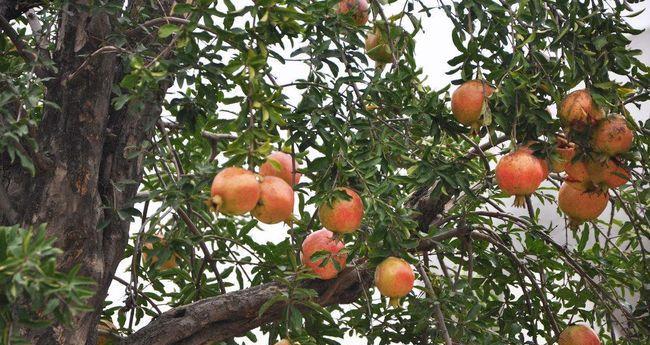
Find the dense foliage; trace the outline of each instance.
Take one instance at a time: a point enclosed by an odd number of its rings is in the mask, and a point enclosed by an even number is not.
[[[120,2],[91,2],[94,11],[108,11],[117,26],[101,46],[124,59],[126,72],[114,87],[111,104],[115,110],[145,102],[162,83],[173,83],[162,105],[163,115],[150,127],[156,134],[128,153],[144,160],[145,174],[141,181],[112,181],[118,189],[140,183],[140,192],[127,208],[115,209],[110,199],[102,205],[120,219],[133,221],[131,238],[114,284],[126,288],[126,299],[107,301],[103,315],[116,321],[121,336],[127,336],[166,309],[272,281],[288,285],[290,293],[278,295],[259,309],[260,316],[275,303],[286,302],[286,312],[278,321],[261,327],[273,341],[286,337],[304,344],[336,344],[349,333],[381,343],[430,344],[444,341],[435,313],[439,305],[450,338],[460,344],[552,344],[568,323],[585,322],[598,331],[603,344],[645,344],[649,339],[647,248],[650,236],[648,216],[650,120],[636,121],[626,110],[649,100],[650,69],[636,58],[642,52],[629,49],[630,37],[642,33],[624,20],[632,14],[626,1],[471,0],[430,2],[403,0],[371,1],[370,22],[360,27],[350,15],[336,14],[337,0],[314,1],[294,0],[220,1],[195,0],[177,3],[164,19],[157,16],[155,0],[125,12]],[[601,218],[572,229],[560,216],[550,219],[564,175],[552,174],[529,200],[526,212],[510,208],[511,198],[500,191],[494,180],[494,167],[499,157],[532,140],[537,156],[550,161],[561,126],[554,109],[571,90],[588,88],[597,104],[608,114],[623,114],[636,136],[632,149],[620,157],[632,171],[629,183],[610,191],[610,204]],[[314,276],[300,264],[299,245],[308,234],[321,228],[315,209],[335,196],[334,187],[350,187],[358,191],[366,206],[362,229],[344,236],[349,265],[373,268],[389,255],[404,258],[416,268],[416,286],[399,308],[390,308],[371,285],[351,305],[320,307],[314,291],[300,284]],[[257,170],[270,152],[282,149],[296,158],[303,179],[296,187],[295,219],[280,226],[268,227],[247,216],[215,215],[205,204],[214,175],[228,165]],[[55,272],[52,259],[58,252],[42,234],[1,228],[0,237],[0,302],[26,294],[36,309],[64,318],[87,296],[85,281]],[[44,82],[38,71],[56,68],[46,59],[26,62],[7,35],[0,38],[0,152],[36,175],[30,153],[49,150],[30,141],[30,128],[40,122],[43,107],[57,107],[43,102]],[[475,137],[451,115],[450,96],[458,84],[481,78],[496,90],[484,107],[481,131]],[[459,54],[447,62],[455,82],[441,89],[432,88],[421,67],[428,57],[414,54],[418,42],[450,35]],[[390,40],[393,63],[376,63],[367,57],[363,44],[368,32],[383,32]],[[37,8],[46,42],[54,50],[59,1]],[[440,12],[454,25],[451,32],[424,32],[421,24]],[[20,18],[15,28],[30,48],[43,43]],[[0,303],[0,323],[8,343],[12,319],[11,303]],[[436,235],[458,230],[458,235],[436,242],[425,250],[419,245]],[[587,153],[591,150],[587,134],[566,134]],[[249,333],[226,344],[259,343],[259,333]],[[30,268],[22,278],[10,262],[23,258]],[[440,201],[433,208],[419,209],[423,199]],[[143,252],[159,260],[142,261]],[[69,301],[70,310],[62,308],[62,300]],[[163,267],[172,257],[176,264]]]

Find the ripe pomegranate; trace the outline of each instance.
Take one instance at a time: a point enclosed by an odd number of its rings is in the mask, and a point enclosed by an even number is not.
[[[228,167],[219,172],[214,179],[211,188],[211,202],[213,207],[219,212],[231,215],[240,215],[250,211],[255,207],[259,199],[261,191],[260,184],[255,175],[250,171],[237,167]]]
[[[565,171],[567,164],[570,163],[575,155],[575,144],[561,140],[555,148],[550,160],[551,162],[551,170],[556,173],[559,173]]]
[[[339,265],[341,269],[345,266],[347,258],[347,253],[338,253],[345,247],[344,243],[334,238],[334,234],[330,231],[322,228],[321,230],[314,232],[306,237],[302,244],[301,259],[302,263],[311,269],[317,275],[324,280],[332,279],[338,275],[338,271],[333,262],[334,259]],[[324,259],[320,259],[315,261],[311,260],[312,255],[320,251],[326,251],[331,253],[327,263],[321,267],[321,265]]]
[[[560,334],[558,343],[561,345],[602,345],[595,331],[588,326],[579,324],[575,324],[570,326],[569,326]]]
[[[148,256],[148,252],[153,250],[153,241],[148,241],[143,244],[142,259],[143,263],[147,263],[151,265],[155,265],[159,260],[157,255],[152,256],[149,263]],[[166,261],[159,266],[162,271],[172,269],[178,267],[176,260],[179,254],[173,253]],[[162,246],[167,247],[167,243],[162,234],[158,233],[153,236],[157,237]]]
[[[591,181],[596,184],[604,185],[610,188],[616,188],[622,186],[629,181],[630,175],[629,171],[624,168],[612,158],[602,163],[595,161],[591,161],[586,165]]]
[[[619,115],[610,117],[603,120],[597,125],[592,137],[592,145],[595,150],[611,156],[626,152],[631,148],[634,137],[634,133],[627,125],[625,118]]]
[[[571,129],[575,129],[580,131],[584,130],[587,126],[595,125],[597,121],[604,117],[604,113],[593,100],[589,91],[582,89],[570,93],[561,103],[558,110],[558,115],[563,125]]]
[[[269,224],[273,224],[289,220],[293,212],[294,200],[294,193],[292,188],[281,178],[273,176],[265,176],[261,183],[261,193],[256,207],[251,211],[251,215],[263,223]]]
[[[338,6],[337,13],[342,14],[346,14],[351,11],[355,11],[351,14],[354,21],[359,27],[367,23],[369,16],[370,6],[367,0],[340,0]]]
[[[384,296],[389,297],[391,306],[396,307],[400,306],[400,299],[408,294],[413,288],[415,277],[412,267],[404,259],[393,257],[388,257],[381,263],[377,267],[375,271],[375,285]]]
[[[477,133],[482,125],[481,120],[482,111],[484,103],[493,93],[494,89],[485,82],[480,80],[471,80],[464,83],[455,90],[451,97],[451,106],[452,112],[457,121],[464,125],[471,127],[473,132]]]
[[[292,186],[298,184],[301,176],[296,170],[294,179],[294,166],[293,157],[289,154],[277,151],[270,154],[267,158],[266,162],[260,166],[260,175],[265,176],[275,176],[282,179]],[[297,161],[294,165],[297,171],[298,166]]]
[[[587,168],[587,164],[584,159],[574,161],[569,161],[565,166],[565,171],[567,174],[567,179],[572,182],[581,182],[586,183],[591,182],[591,178],[589,172]]]
[[[559,208],[568,216],[570,227],[576,227],[586,221],[595,220],[605,209],[609,199],[608,193],[599,191],[591,191],[583,187],[580,183],[576,183],[565,181],[560,188],[558,198]]]
[[[385,33],[376,26],[375,30],[367,35],[365,43],[365,50],[368,56],[373,60],[379,63],[393,63],[393,57],[391,51],[390,44],[389,44]]]
[[[529,148],[522,147],[517,150],[502,157],[498,163],[495,170],[496,179],[497,183],[502,191],[509,195],[515,195],[515,200],[514,205],[522,208],[525,204],[525,198],[533,193],[547,176],[548,172],[548,167],[545,161],[534,156]]]
[[[336,233],[349,233],[355,231],[360,227],[364,212],[364,206],[362,201],[358,194],[354,191],[352,189],[343,187],[336,190],[345,192],[351,199],[347,200],[339,199],[333,200],[331,204],[325,203],[319,207],[318,213],[320,221],[325,228]]]

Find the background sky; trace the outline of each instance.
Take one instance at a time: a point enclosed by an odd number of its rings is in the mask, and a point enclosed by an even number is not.
[[[421,16],[423,23],[423,30],[416,39],[416,59],[427,77],[424,83],[435,89],[439,89],[449,84],[453,79],[457,79],[459,75],[447,75],[446,73],[450,68],[446,61],[457,55],[457,51],[452,42],[451,37],[452,25],[442,10],[434,10],[431,17]],[[285,84],[295,80],[299,76],[306,75],[306,67],[301,63],[290,63],[285,66],[280,65],[274,66],[275,75],[279,84]],[[252,231],[259,243],[272,242],[276,243],[282,241],[287,235],[281,224],[274,226],[266,226],[262,229]],[[650,32],[647,31],[633,39],[632,47],[644,51],[640,59],[650,66]],[[558,214],[555,205],[541,206],[540,218],[544,223],[565,224]],[[126,296],[123,285],[114,283],[109,290],[109,299],[121,305]],[[650,26],[650,11],[646,11],[640,15],[629,20],[635,28],[645,28]],[[632,106],[628,108],[637,120],[647,119],[650,112],[650,105],[647,101],[640,110]],[[126,272],[131,260],[122,263],[118,269],[117,275],[128,281],[130,274]],[[347,345],[367,343],[364,339],[352,335],[345,338],[341,343]],[[300,93],[296,90],[287,89],[287,94],[295,105],[300,98]],[[558,242],[565,244],[564,227],[560,230],[553,235]],[[399,11],[401,6],[388,6],[386,10],[388,16]],[[256,331],[259,345],[268,343],[267,337]],[[136,234],[139,229],[140,225],[137,221],[132,224],[131,232]],[[644,8],[645,4],[630,4],[637,10]],[[517,215],[526,213],[519,209],[508,210]],[[249,345],[254,343],[244,339],[240,339]]]

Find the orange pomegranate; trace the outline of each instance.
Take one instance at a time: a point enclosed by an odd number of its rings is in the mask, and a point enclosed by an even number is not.
[[[558,115],[563,125],[568,129],[584,130],[588,126],[596,125],[596,122],[604,117],[604,113],[593,100],[593,99],[589,91],[583,89],[572,92],[563,100],[558,109]]]
[[[308,267],[323,280],[328,280],[338,276],[338,270],[333,261],[337,262],[341,269],[345,267],[347,257],[347,253],[338,253],[345,247],[344,243],[334,238],[334,234],[330,231],[326,229],[322,229],[314,232],[306,237],[302,244],[301,259],[302,263]],[[322,251],[330,253],[327,263],[321,267],[324,259],[322,258],[312,262],[311,256]]]
[[[367,55],[373,60],[379,63],[393,63],[393,58],[390,46],[388,42],[387,35],[377,26],[373,32],[368,33],[365,42],[365,50]]]
[[[389,297],[391,306],[396,307],[400,306],[400,299],[408,294],[413,288],[415,277],[412,267],[404,259],[393,257],[388,257],[381,263],[377,267],[375,271],[375,285],[384,296]]]
[[[590,175],[588,170],[586,161],[583,159],[575,161],[569,161],[565,166],[565,171],[567,174],[567,179],[572,182],[582,182],[587,183],[591,181]]]
[[[370,6],[367,0],[340,0],[338,6],[337,13],[342,14],[346,14],[353,10],[352,17],[357,25],[361,26],[367,23],[369,16]]]
[[[142,259],[143,263],[147,263],[151,265],[155,265],[159,260],[157,255],[152,256],[149,263],[148,256],[148,252],[151,252],[154,248],[152,241],[148,241],[143,244]],[[178,266],[176,260],[179,254],[173,253],[165,262],[164,262],[159,266],[162,271],[176,268]],[[168,246],[167,242],[162,234],[156,233],[155,236],[164,248]]]
[[[584,222],[596,219],[605,209],[609,200],[609,196],[607,192],[597,191],[593,191],[586,189],[579,183],[574,183],[565,181],[560,188],[558,199],[559,208],[569,217],[569,226],[576,227]]]
[[[260,184],[255,175],[250,171],[237,167],[228,167],[219,172],[214,179],[211,188],[211,205],[219,212],[231,215],[240,215],[249,212],[256,206],[260,196],[261,191]]]
[[[591,180],[595,184],[599,184],[611,188],[616,188],[621,186],[628,182],[630,177],[630,172],[614,160],[610,159],[603,162],[591,161],[587,164],[587,168]]]
[[[451,109],[454,116],[461,124],[472,127],[472,132],[477,133],[481,126],[481,117],[484,104],[495,90],[485,82],[481,80],[470,80],[459,86],[453,93],[451,97]]]
[[[294,163],[293,157],[289,154],[277,151],[270,154],[267,158],[265,163],[260,166],[260,175],[265,176],[275,176],[280,178],[292,186],[298,184],[301,177],[300,173],[296,171],[294,176],[294,164],[297,171],[298,166],[297,162]]]
[[[543,180],[547,177],[548,171],[548,167],[542,159],[535,157],[530,149],[526,147],[522,147],[515,151],[502,157],[497,164],[495,171],[496,179],[497,183],[502,191],[509,195],[515,196],[514,206],[522,208],[525,204],[525,198],[535,192]]]
[[[256,207],[251,211],[251,215],[263,223],[269,224],[273,224],[289,220],[293,211],[294,201],[294,193],[292,188],[281,178],[273,176],[265,176],[261,183],[261,193]]]
[[[320,221],[325,228],[336,233],[349,233],[357,230],[361,224],[364,212],[364,206],[362,200],[356,192],[349,188],[341,187],[336,190],[346,192],[350,200],[339,199],[333,200],[330,204],[326,202],[319,207],[318,213]]]
[[[576,152],[575,148],[575,144],[564,141],[559,143],[555,148],[550,160],[551,162],[551,170],[556,173],[559,173],[565,171],[567,164],[571,162]]]
[[[558,343],[561,345],[602,345],[595,331],[588,326],[579,324],[575,324],[569,326],[560,334]]]
[[[592,145],[595,150],[611,156],[627,152],[632,146],[634,138],[634,133],[628,126],[624,117],[617,115],[605,119],[599,122],[592,136]]]

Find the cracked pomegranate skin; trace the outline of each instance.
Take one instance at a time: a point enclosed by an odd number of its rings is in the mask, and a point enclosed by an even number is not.
[[[345,246],[343,242],[334,239],[334,234],[330,231],[325,229],[321,229],[307,236],[302,244],[301,259],[302,263],[308,267],[323,280],[328,280],[334,278],[338,275],[338,271],[331,260],[337,261],[342,270],[345,266],[348,255],[344,253],[338,254]],[[315,253],[321,251],[326,251],[332,254],[328,263],[321,268],[320,265],[324,259],[320,259],[314,262],[311,261],[311,256]]]
[[[560,188],[558,196],[558,203],[559,207],[570,219],[571,226],[577,226],[583,222],[596,219],[605,209],[609,200],[609,196],[607,192],[595,191],[589,191],[582,188],[580,183],[574,183],[565,181]]]
[[[294,193],[292,187],[287,184],[283,179],[273,176],[266,176],[260,184],[261,190],[260,197],[256,207],[251,211],[251,215],[263,223],[268,224],[275,224],[280,222],[289,220],[293,212],[294,200]]]
[[[575,155],[575,144],[568,144],[565,146],[559,146],[555,148],[554,156],[551,159],[551,170],[556,173],[564,172],[568,163],[569,164]]]
[[[451,106],[452,112],[457,121],[464,125],[475,127],[480,126],[480,118],[485,97],[490,97],[494,90],[493,88],[486,83],[479,80],[470,80],[459,86],[453,93],[451,97]]]
[[[351,189],[343,187],[337,189],[345,192],[345,193],[352,198],[349,200],[337,199],[332,202],[331,206],[327,203],[325,203],[319,207],[318,213],[320,221],[325,228],[331,231],[339,233],[349,233],[357,230],[361,224],[364,212],[363,202],[357,193]]]
[[[516,196],[515,205],[522,206],[523,198],[534,193],[544,179],[547,177],[548,169],[544,161],[534,156],[529,148],[522,147],[516,151],[502,157],[497,164],[495,171],[496,181],[502,191],[509,195]]]
[[[270,154],[267,158],[266,162],[260,166],[260,175],[265,176],[275,176],[281,178],[287,183],[293,186],[299,183],[302,174],[296,171],[294,179],[293,168],[294,164],[292,155],[283,152],[277,151]],[[268,161],[276,161],[280,167],[280,169]],[[298,164],[296,161],[295,166],[296,170],[298,169]]]
[[[627,152],[632,146],[634,138],[634,133],[628,126],[626,120],[621,116],[614,116],[603,120],[599,123],[594,132],[592,138],[592,145],[595,150],[611,156]]]
[[[375,284],[381,293],[383,295],[392,299],[398,299],[407,295],[413,288],[415,277],[412,266],[402,259],[394,257],[388,257],[381,263],[377,267],[375,271]]]
[[[369,10],[370,6],[367,0],[341,0],[338,5],[337,13],[342,14],[346,14],[351,11],[355,11],[353,12],[352,17],[357,25],[361,26],[367,23],[369,16]]]
[[[594,101],[589,91],[584,89],[580,90],[577,90],[569,94],[562,102],[559,107],[558,115],[563,125],[571,129],[583,130],[588,126],[596,125],[597,121],[603,118],[604,114]]]
[[[259,199],[261,191],[260,184],[253,172],[237,167],[229,167],[224,169],[215,176],[211,188],[211,193],[213,201],[218,207],[218,211],[225,214],[234,215],[240,215],[251,211],[256,205]]]
[[[561,345],[602,345],[596,333],[589,327],[585,325],[570,325],[560,334],[558,343]]]

